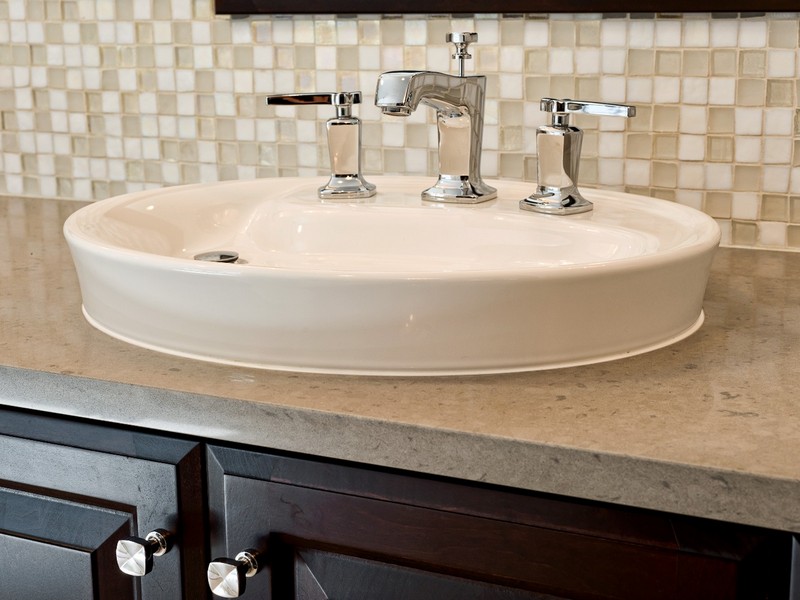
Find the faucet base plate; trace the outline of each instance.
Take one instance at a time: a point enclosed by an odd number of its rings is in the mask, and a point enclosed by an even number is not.
[[[555,189],[539,186],[536,192],[520,201],[520,209],[547,214],[561,215],[577,214],[590,211],[594,208],[592,203],[584,198],[575,187],[564,189]]]
[[[375,185],[366,181],[361,175],[332,175],[328,183],[318,189],[318,197],[324,200],[343,200],[363,198],[368,198],[373,196],[377,193]]]
[[[471,204],[481,203],[497,197],[497,190],[481,181],[471,182],[468,177],[441,175],[435,185],[422,192],[422,199],[426,201]]]

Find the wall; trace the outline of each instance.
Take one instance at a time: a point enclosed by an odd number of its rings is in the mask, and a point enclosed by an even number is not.
[[[725,244],[800,250],[800,44],[800,13],[715,17],[708,15],[482,15],[467,19],[444,16],[330,16],[234,19],[213,16],[213,0],[0,0],[0,194],[95,199],[150,187],[202,181],[282,175],[321,175],[328,162],[322,123],[331,110],[264,107],[263,96],[271,92],[362,90],[367,98],[357,111],[364,120],[365,173],[433,174],[437,168],[432,110],[422,109],[407,119],[382,117],[372,104],[377,76],[384,70],[408,68],[454,69],[444,37],[448,31],[478,31],[472,69],[488,76],[483,176],[536,180],[535,127],[545,120],[537,105],[542,96],[574,97],[636,104],[639,116],[630,120],[578,116],[574,124],[586,129],[581,176],[582,183],[663,197],[704,210],[721,222]]]

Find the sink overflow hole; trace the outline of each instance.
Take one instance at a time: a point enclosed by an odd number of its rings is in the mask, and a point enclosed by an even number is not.
[[[214,251],[198,254],[194,256],[195,260],[220,263],[233,263],[237,261],[239,257],[239,253],[232,251],[226,251]]]

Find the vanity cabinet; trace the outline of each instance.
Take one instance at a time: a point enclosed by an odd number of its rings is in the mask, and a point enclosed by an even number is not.
[[[0,409],[0,598],[46,600],[168,600],[205,598],[205,506],[202,481],[202,446],[196,442],[19,411]],[[117,566],[115,555],[117,540],[127,536],[142,536],[159,527],[176,533],[177,543],[166,555],[156,558],[153,571],[141,578],[124,575]]]
[[[645,599],[650,600],[795,600],[799,590],[790,591],[793,538],[790,534],[333,461],[158,434],[0,408],[0,598],[190,600],[211,599],[206,582],[206,566],[212,557],[234,557],[244,549],[258,552],[259,572],[247,580],[243,598],[266,600],[465,600]],[[133,534],[141,537],[159,527],[176,533],[176,547],[155,560],[154,570],[140,579],[120,574],[114,556],[117,539]]]
[[[489,600],[619,599],[656,600],[768,599],[789,598],[792,536],[761,529],[717,523],[704,520],[368,468],[212,445],[207,451],[212,554],[231,557],[247,547],[261,552],[262,571],[247,582],[246,597],[266,599],[343,600],[439,600],[477,598]]]

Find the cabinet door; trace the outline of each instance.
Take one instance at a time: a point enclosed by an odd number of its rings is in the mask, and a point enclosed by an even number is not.
[[[201,446],[192,442],[18,411],[0,409],[0,563],[2,567],[2,598],[61,598],[69,600],[114,600],[132,598],[147,600],[201,599],[208,595],[204,581],[206,564]],[[176,544],[166,555],[155,558],[153,571],[140,579],[122,574],[116,565],[116,541],[130,535],[142,537],[157,527],[175,533]]]
[[[251,452],[217,446],[209,448],[208,468],[212,555],[232,557],[246,547],[265,551],[265,569],[247,582],[246,598],[276,599],[399,600],[466,598],[497,599],[549,599],[694,600],[754,598],[787,598],[791,551],[789,535],[694,519],[352,466]]]

